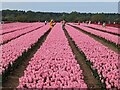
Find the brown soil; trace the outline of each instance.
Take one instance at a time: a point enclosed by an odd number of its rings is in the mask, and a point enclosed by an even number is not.
[[[8,32],[6,32],[2,34],[0,34],[1,35],[7,34],[13,32],[24,29],[31,27],[32,26],[28,26],[23,28],[13,30]]]
[[[94,87],[94,89],[98,88],[102,88],[102,86],[97,84],[99,83],[99,80],[98,79],[94,77],[92,71],[88,65],[86,64],[86,60],[85,59],[78,49],[75,44],[72,40],[67,31],[64,29],[65,34],[69,42],[69,46],[70,45],[73,52],[76,58],[76,59],[78,62],[80,66],[83,71],[84,79],[86,83],[88,86],[88,88],[93,90]]]
[[[28,65],[29,64],[29,60],[33,57],[36,52],[40,47],[45,40],[50,31],[51,30],[48,31],[39,39],[37,43],[33,46],[32,47],[30,50],[28,50],[27,54],[23,57],[22,58],[22,63],[20,65],[19,64],[17,68],[12,71],[11,72],[10,74],[2,83],[3,90],[6,90],[4,89],[8,90],[8,87],[10,89],[11,87],[11,90],[14,88],[16,88],[19,84],[19,78],[24,75],[24,71]]]
[[[29,33],[39,29],[40,28],[44,26],[40,26],[40,27],[34,29],[28,32],[22,34],[16,37],[12,38],[11,39],[0,44],[1,45],[5,44],[17,38],[19,38],[19,37]]]
[[[93,27],[87,26],[85,26],[94,30],[95,30],[103,32],[114,35],[120,36],[120,34],[119,34],[112,32],[99,29]]]
[[[77,29],[75,30],[78,30],[85,34],[86,34],[97,41],[99,42],[110,49],[117,53],[119,53],[120,47],[118,47],[114,45],[112,44],[114,43],[108,42],[104,41],[106,40],[101,39],[95,35],[93,35],[87,32],[87,34],[86,31],[83,30],[75,26],[69,25],[75,28]],[[119,38],[118,37],[118,39],[119,39]]]

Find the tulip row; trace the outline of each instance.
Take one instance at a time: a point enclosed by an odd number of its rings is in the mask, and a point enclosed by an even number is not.
[[[84,26],[83,25],[77,26],[79,25],[73,25],[76,26],[85,31],[100,37],[106,39],[108,41],[115,43],[117,45],[119,45],[120,43],[118,40],[118,38],[120,38],[119,36],[114,35],[107,33],[95,30],[92,29]]]
[[[44,35],[44,34],[47,30],[48,32],[49,26],[50,25],[45,26],[35,31],[31,32],[16,39],[11,41],[6,44],[0,46],[1,49],[2,47],[2,69],[0,69],[0,74],[4,73],[4,71],[8,69],[8,65],[11,64],[12,66],[12,64],[18,57],[22,55],[22,53],[26,51],[30,48],[31,48],[31,46],[35,44],[42,35]]]
[[[3,29],[3,25],[1,25],[2,27],[1,28],[2,30],[0,30],[0,35],[10,32],[19,30],[29,27],[33,25],[32,23],[16,23],[16,28],[15,26],[4,29]],[[11,24],[7,24],[10,25],[11,27]],[[35,22],[34,24],[36,24]],[[15,24],[15,23],[14,22],[14,24]]]
[[[31,24],[33,25],[28,27],[28,28],[17,30],[17,31],[6,34],[0,36],[1,37],[3,38],[0,40],[0,44],[1,44],[9,40],[11,40],[11,39],[26,33],[32,31],[37,28],[43,25],[39,23],[37,24]],[[24,25],[24,27],[25,27],[25,26]]]
[[[54,88],[87,88],[87,86],[84,81],[83,78],[82,70],[80,68],[79,64],[77,64],[77,61],[76,61],[71,49],[68,42],[63,30],[62,29],[60,24],[58,22],[53,28],[46,39],[42,46],[38,50],[35,54],[33,58],[29,61],[29,64],[24,72],[24,76],[22,76],[19,80],[19,84],[18,88]]]
[[[113,33],[120,34],[120,32],[118,28],[106,26],[105,28],[100,25],[90,24],[84,24],[84,26],[88,26],[98,29],[105,31],[112,32]]]
[[[18,25],[20,25],[29,24],[27,23],[15,22],[14,23],[10,23],[0,24],[0,26],[2,26],[3,31],[4,29],[8,29],[18,27]]]
[[[90,66],[94,69],[97,69],[97,71],[100,77],[101,82],[102,82],[106,84],[106,88],[111,88],[113,87],[120,88],[119,85],[119,84],[118,80],[120,79],[118,65],[119,65],[118,58],[119,55],[113,51],[111,50],[107,47],[103,45],[87,35],[86,35],[83,33],[70,26],[66,25],[68,26],[65,27],[68,32],[73,40],[74,40],[79,49],[83,51],[87,59],[88,60],[91,62],[92,62],[93,66]]]

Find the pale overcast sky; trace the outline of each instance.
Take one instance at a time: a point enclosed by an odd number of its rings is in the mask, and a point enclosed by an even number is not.
[[[0,0],[0,1],[5,2],[119,2],[120,0]]]
[[[103,2],[96,2],[99,0],[75,0],[74,1],[75,2],[71,2],[72,0],[70,0],[69,1],[69,2],[56,2],[57,0],[55,2],[55,0],[51,0],[53,2],[47,2],[50,1],[50,0],[44,0],[44,3],[43,0],[35,0],[34,1],[35,2],[30,2],[33,1],[33,0],[24,0],[25,1],[26,2],[22,2],[23,0],[18,1],[20,2],[17,2],[18,0],[2,0],[2,8],[3,10],[7,9],[18,10],[23,10],[27,11],[30,10],[34,11],[49,12],[69,12],[76,11],[80,12],[93,13],[101,12],[108,13],[118,13],[118,1],[120,0],[100,0],[101,1],[105,1]],[[59,0],[57,1],[63,1],[63,0]],[[65,0],[64,1],[67,1],[69,0],[67,0]],[[30,1],[29,2],[28,2],[26,1]],[[9,1],[11,2],[8,2]],[[40,2],[37,2],[38,1]],[[113,1],[115,2],[112,2]]]

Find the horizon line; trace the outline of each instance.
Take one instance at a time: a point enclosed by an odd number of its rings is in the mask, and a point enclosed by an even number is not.
[[[36,13],[37,12],[50,13],[69,13],[69,14],[73,12],[81,13],[85,13],[90,14],[88,13],[95,14],[103,14],[101,13],[106,14],[120,14],[119,12],[86,12],[74,11],[69,12],[59,11],[41,11],[37,10],[39,11],[31,10],[27,10],[15,9],[0,9],[0,11],[7,10],[15,11],[13,10],[21,11],[25,11],[26,12],[31,11]]]

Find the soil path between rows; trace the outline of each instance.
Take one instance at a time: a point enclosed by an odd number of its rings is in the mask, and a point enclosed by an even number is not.
[[[119,54],[120,48],[120,46],[117,46],[110,42],[109,42],[103,38],[101,38],[95,35],[91,34],[90,33],[83,30],[78,27],[75,26],[68,24],[73,27],[77,30],[78,30],[83,33],[89,36],[99,42],[113,51]],[[119,37],[118,39],[120,39]]]
[[[104,30],[103,30],[89,26],[84,26],[90,28],[94,30],[100,31],[106,33],[118,36],[120,36],[120,34],[119,34],[112,32]]]
[[[11,90],[9,89],[13,90],[13,88],[16,88],[19,84],[19,78],[24,75],[24,71],[28,65],[29,63],[29,61],[34,55],[43,43],[46,39],[46,38],[50,32],[52,30],[50,29],[41,37],[40,38],[36,44],[32,46],[33,47],[29,50],[28,51],[24,57],[22,57],[22,61],[20,62],[23,62],[19,65],[18,66],[17,68],[12,71],[11,72],[10,74],[2,83],[3,90],[9,90],[7,89]]]
[[[94,89],[92,88],[96,89],[99,88],[103,88],[102,84],[101,86],[98,79],[93,76],[93,73],[91,69],[86,63],[85,57],[83,55],[80,51],[76,46],[75,43],[70,36],[65,28],[64,27],[64,32],[68,40],[68,41],[73,53],[74,53],[75,57],[77,61],[80,66],[80,67],[83,71],[84,79],[86,83],[87,84],[89,89]]]
[[[14,27],[12,31],[5,32],[1,34],[0,35],[2,35],[14,32],[20,30],[26,29],[32,26],[27,26],[27,27],[16,29],[14,31]]]
[[[22,34],[17,36],[18,37],[11,38],[11,39],[4,42],[0,44],[0,45],[7,44],[7,43],[20,37],[27,34],[37,30],[41,28],[42,27],[44,26],[39,26],[41,27],[38,27],[34,29],[32,29],[32,30]]]

